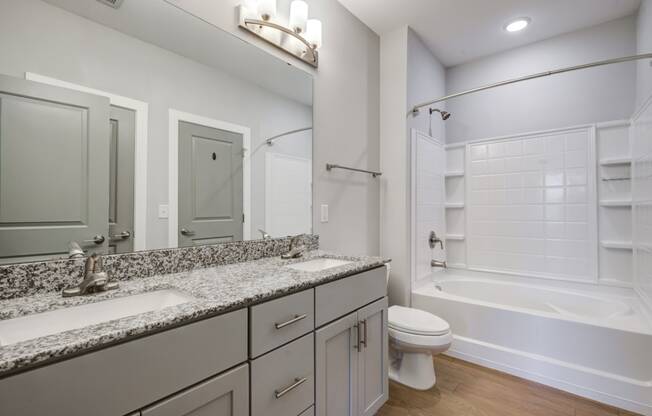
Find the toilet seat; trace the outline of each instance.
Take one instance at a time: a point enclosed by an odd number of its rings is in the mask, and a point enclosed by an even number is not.
[[[414,335],[416,339],[430,337],[442,336],[450,333],[450,325],[444,320],[430,313],[421,310],[395,305],[388,308],[388,326],[392,333],[401,333],[405,335]]]

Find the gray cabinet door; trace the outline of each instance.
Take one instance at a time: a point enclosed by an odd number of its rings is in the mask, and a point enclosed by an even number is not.
[[[357,414],[358,408],[357,400],[358,380],[358,360],[357,313],[354,312],[316,331],[315,346],[315,373],[316,387],[315,408],[317,416],[353,416]]]
[[[248,363],[235,369],[210,379],[149,407],[142,410],[141,416],[249,416],[249,388]]]
[[[178,199],[179,246],[189,246],[243,240],[243,136],[240,134],[185,122],[179,122],[179,166]]]
[[[94,236],[105,236],[101,244],[86,241],[85,246],[99,252],[106,252],[108,246],[109,166],[109,102],[107,98],[0,75],[0,259],[46,256],[66,254],[69,240],[79,241],[92,240]]]
[[[358,404],[359,408],[358,415],[363,416],[373,416],[388,399],[388,362],[387,297],[358,310],[358,318],[362,337],[358,363]]]
[[[110,138],[109,224],[109,252],[114,253],[127,253],[133,251],[134,197],[135,144],[135,111],[126,109],[111,105],[110,114],[111,133]]]

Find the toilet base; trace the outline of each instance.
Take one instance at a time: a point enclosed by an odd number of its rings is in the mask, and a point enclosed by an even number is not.
[[[420,352],[402,353],[390,348],[390,359],[389,378],[391,380],[417,390],[429,390],[436,384],[436,378],[432,354]]]

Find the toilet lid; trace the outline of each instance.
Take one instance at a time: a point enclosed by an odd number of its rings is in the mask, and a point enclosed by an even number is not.
[[[450,332],[450,325],[444,320],[432,314],[425,311],[395,305],[390,307],[388,311],[388,326],[398,331],[419,335],[442,335]]]

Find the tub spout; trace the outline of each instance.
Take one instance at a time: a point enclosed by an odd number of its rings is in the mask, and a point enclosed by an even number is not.
[[[432,260],[431,263],[431,267],[437,267],[447,269],[447,265],[446,261],[442,261]]]

